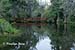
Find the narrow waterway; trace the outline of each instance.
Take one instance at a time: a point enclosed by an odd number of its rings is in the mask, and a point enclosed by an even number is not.
[[[9,37],[9,41],[6,42],[11,42],[12,44],[12,42],[16,43],[21,42],[19,43],[23,43],[26,45],[14,45],[10,46],[8,45],[4,47],[1,48],[1,50],[75,50],[75,25],[71,24],[49,24],[45,25],[39,25],[41,26],[37,25],[28,25],[22,26],[24,25],[20,26],[19,25],[15,27],[18,29],[21,29],[22,31],[21,35],[19,36],[17,36],[13,38],[14,37]]]

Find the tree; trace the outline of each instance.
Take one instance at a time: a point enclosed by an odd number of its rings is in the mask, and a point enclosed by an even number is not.
[[[9,20],[16,17],[29,17],[30,16],[31,18],[33,11],[34,11],[38,8],[38,4],[36,0],[1,0],[0,3],[1,7],[0,5],[0,16],[5,18],[5,19]]]
[[[71,21],[70,18],[75,16],[74,12],[75,14],[75,7],[74,9],[75,5],[75,0],[63,0],[63,4],[60,6],[64,9],[64,13],[63,11],[65,17],[68,19],[66,19],[68,23],[69,22]],[[72,20],[73,20],[73,19],[72,18]]]
[[[44,15],[47,16],[48,20],[51,20],[56,23],[59,21],[59,17],[60,19],[63,18],[63,9],[61,8],[62,2],[62,0],[51,0],[51,6],[46,10]]]
[[[37,0],[13,0],[15,1],[12,0],[10,1],[12,5],[12,15],[19,17],[29,17],[30,16],[31,18],[32,13],[36,8],[37,10],[37,5],[38,5],[36,1]]]

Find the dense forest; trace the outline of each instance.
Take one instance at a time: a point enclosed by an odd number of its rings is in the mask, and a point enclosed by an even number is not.
[[[13,18],[17,18],[15,17],[19,18],[22,17],[26,18],[33,17],[44,17],[48,18],[47,21],[47,22],[51,21],[50,22],[58,23],[60,22],[67,23],[74,23],[74,10],[75,12],[74,7],[75,5],[73,4],[75,4],[73,0],[51,0],[51,5],[47,6],[47,7],[46,9],[44,4],[44,6],[40,6],[38,2],[36,1],[38,0],[0,0],[0,6],[1,4],[0,8],[0,26],[2,29],[1,25],[3,25],[1,23],[6,23],[8,25],[12,25],[10,23],[12,22]],[[1,30],[6,31],[6,30],[1,29]]]
[[[63,25],[64,25],[65,28],[63,29],[67,30],[66,27],[67,29],[67,24],[72,25],[74,26],[75,20],[75,13],[74,15],[75,11],[75,0],[49,0],[51,1],[51,5],[40,5],[38,1],[39,0],[0,0],[0,49],[3,50],[2,47],[3,49],[2,44],[3,42],[7,42],[7,41],[11,42],[17,40],[16,42],[18,41],[22,41],[20,42],[25,41],[29,41],[29,44],[28,45],[30,44],[31,45],[23,48],[19,50],[28,50],[29,48],[29,47],[33,44],[33,45],[33,48],[35,44],[34,44],[33,43],[34,43],[36,43],[38,41],[37,37],[35,37],[36,36],[32,33],[34,32],[31,27],[17,26],[13,23],[15,23],[18,21],[14,21],[14,18],[36,18],[38,17],[43,18],[47,18],[44,22],[44,23],[53,24],[57,25],[56,28],[57,29],[62,26],[63,28],[62,24]],[[49,29],[50,26],[47,27],[49,28],[43,28],[44,26],[39,26],[39,28],[34,27],[35,29],[33,29],[37,32],[41,32],[42,33],[46,29],[47,31],[51,30]],[[59,35],[60,35],[59,30],[57,30],[55,31],[58,33],[54,34],[53,38],[57,38],[55,37],[57,36],[61,38]],[[60,50],[58,45],[57,45],[55,50]],[[43,30],[39,30],[40,27],[42,27]],[[73,30],[74,29],[75,27],[72,27]],[[22,37],[26,36],[26,38],[24,38]],[[34,41],[33,38],[34,38],[36,40]],[[30,41],[34,42],[32,43],[31,43],[30,42]],[[11,40],[11,38],[13,39],[15,40]],[[61,50],[65,50],[67,49],[63,49]],[[35,30],[36,28],[38,30]],[[8,48],[9,48],[9,46],[7,46]],[[72,36],[74,37],[73,34]],[[54,43],[56,44],[55,41]],[[13,48],[12,45],[11,47]],[[60,24],[61,26],[59,26]],[[30,30],[31,28],[31,32]],[[73,31],[72,29],[72,33]],[[20,38],[21,36],[22,38]],[[8,50],[10,49],[8,49],[6,49]],[[26,39],[27,38],[29,39]]]

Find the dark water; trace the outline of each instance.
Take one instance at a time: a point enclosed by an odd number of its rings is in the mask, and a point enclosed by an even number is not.
[[[22,46],[18,45],[13,46],[15,45],[11,46],[7,45],[7,46],[0,47],[0,50],[75,50],[75,25],[73,24],[48,24],[44,25],[39,25],[41,26],[37,25],[30,25],[20,26],[16,26],[16,28],[22,30],[22,32],[20,36],[13,37],[9,37],[9,41],[6,42],[12,42],[19,43],[17,42],[24,43],[26,44],[24,45],[20,45]]]

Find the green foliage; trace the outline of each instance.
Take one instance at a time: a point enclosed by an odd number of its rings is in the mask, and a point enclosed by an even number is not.
[[[19,32],[19,29],[18,31],[15,27],[14,29],[10,23],[9,25],[9,21],[8,23],[5,19],[0,19],[0,30],[1,32],[5,32],[14,34]]]
[[[4,46],[3,45],[3,42],[7,42],[11,40],[8,40],[12,38],[10,37],[14,37],[20,35],[20,30],[17,29],[12,26],[9,22],[2,18],[0,20],[0,47]],[[8,38],[9,37],[11,38]]]
[[[6,17],[4,18],[9,20],[12,16],[13,17],[28,17],[30,14],[30,17],[32,13],[36,8],[37,10],[38,4],[36,0],[1,0],[0,3],[1,6],[0,7],[1,16],[4,17]],[[28,16],[27,16],[27,15],[28,15]]]
[[[51,0],[51,4],[52,3],[50,7],[49,8],[45,10],[45,12],[43,16],[47,17],[49,19],[47,20],[52,20],[57,17],[61,17],[63,15],[60,15],[60,11],[61,12],[63,13],[64,12],[60,10],[63,8],[60,8],[62,4],[62,1],[60,0]]]

